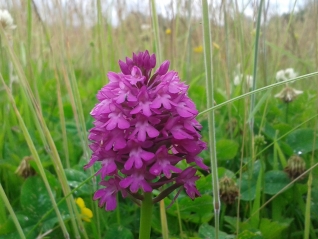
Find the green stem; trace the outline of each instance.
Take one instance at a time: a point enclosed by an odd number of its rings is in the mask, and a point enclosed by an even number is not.
[[[180,233],[180,238],[183,239],[183,235],[184,235],[182,226],[182,222],[180,212],[178,201],[179,200],[176,200],[175,205],[176,205],[177,213],[179,227]]]
[[[169,239],[169,234],[167,221],[166,210],[164,202],[164,200],[162,200],[159,202],[160,208],[160,214],[162,229],[162,238],[165,239]]]
[[[286,103],[285,119],[287,125],[288,123],[288,115],[289,103]]]
[[[97,37],[99,54],[99,58],[98,60],[100,64],[100,70],[103,81],[103,82],[107,82],[106,77],[104,57],[104,48],[103,44],[104,38],[103,24],[102,11],[102,5],[101,0],[97,0],[96,9],[97,7]]]
[[[25,239],[26,238],[19,222],[8,199],[0,182],[0,198],[2,198],[2,200],[7,208],[16,227],[21,239]]]
[[[26,126],[21,115],[16,106],[13,96],[9,90],[9,89],[5,83],[1,73],[0,74],[0,80],[2,83],[6,91],[10,101],[18,119],[20,126],[30,150],[34,160],[38,168],[40,174],[42,178],[47,190],[52,203],[52,205],[56,213],[59,223],[64,234],[64,238],[68,239],[69,235],[67,230],[60,212],[58,208],[52,191],[45,173],[44,169],[37,151]]]
[[[221,205],[224,205],[221,207],[220,218],[220,227],[221,231],[223,229],[224,221],[225,214],[227,206],[227,204],[225,203]]]
[[[145,193],[144,196],[144,200],[142,201],[141,208],[140,228],[139,231],[139,239],[148,239],[150,238],[151,226],[151,221],[153,204],[152,199],[152,193]]]
[[[159,29],[158,16],[156,11],[156,7],[155,0],[151,0],[151,6],[152,22],[154,33],[155,40],[155,44],[156,54],[157,62],[161,63],[162,62],[161,51],[161,46],[160,42]]]
[[[116,210],[117,224],[120,225],[121,225],[120,210],[119,206],[118,208],[117,206]],[[118,194],[116,197],[117,203],[118,201]]]
[[[307,78],[312,77],[318,75],[318,71],[315,72],[307,74],[291,79],[284,81],[279,82],[260,88],[251,91],[238,96],[226,101],[213,106],[209,107],[205,110],[202,111],[197,115],[200,116],[214,110],[221,108],[226,105],[252,95],[264,91],[271,89],[278,86],[285,85],[285,84],[290,82]]]
[[[258,63],[258,51],[259,43],[260,29],[261,17],[263,2],[263,0],[260,1],[260,2],[258,14],[256,31],[254,53],[254,57],[253,76],[253,84],[252,88],[254,92],[256,88],[257,67]],[[251,133],[253,136],[254,118],[253,113],[255,105],[255,95],[254,93],[251,97],[250,110],[250,115],[252,116],[249,123],[250,123],[250,127]]]
[[[307,195],[305,208],[305,212],[304,217],[305,217],[305,221],[304,225],[305,225],[303,238],[305,239],[309,239],[310,237],[310,230],[312,226],[311,221],[311,206],[312,194],[313,176],[313,172],[311,171],[308,178],[307,187]],[[313,140],[313,149],[316,144],[317,136],[316,138],[317,132],[317,130],[318,122],[316,118],[315,123],[316,127],[315,128],[315,132]],[[312,166],[314,165],[315,155],[314,150],[312,150],[312,153],[310,161],[310,166]]]
[[[204,43],[204,56],[206,79],[207,107],[208,109],[213,107],[214,101],[214,87],[213,83],[212,56],[212,50],[211,48],[212,44],[210,23],[209,16],[209,8],[207,0],[202,0],[202,8]],[[215,126],[214,110],[208,116],[209,140],[209,148],[210,154],[211,168],[213,191],[214,217],[215,221],[215,238],[218,239],[219,237],[219,226],[220,202],[217,162],[216,151]]]

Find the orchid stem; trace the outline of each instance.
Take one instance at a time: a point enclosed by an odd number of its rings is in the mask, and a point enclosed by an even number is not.
[[[139,235],[139,239],[150,239],[151,225],[152,210],[153,206],[152,197],[152,193],[144,193],[144,200],[142,201],[141,208],[140,224]]]

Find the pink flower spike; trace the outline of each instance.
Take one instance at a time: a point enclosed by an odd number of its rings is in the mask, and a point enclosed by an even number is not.
[[[110,152],[103,152],[100,157],[104,157],[99,161],[102,161],[101,166],[102,164],[102,168],[95,174],[98,175],[100,174],[102,178],[104,178],[109,175],[112,175],[117,169],[116,163],[115,162],[118,156],[112,151],[108,151]]]
[[[95,174],[104,180],[99,184],[104,187],[97,190],[93,200],[99,200],[99,206],[104,206],[106,210],[113,210],[117,207],[116,196],[119,191],[125,196],[129,194],[137,200],[142,200],[141,194],[159,189],[165,192],[161,197],[165,197],[177,188],[183,187],[192,199],[199,195],[195,185],[197,179],[195,165],[204,170],[208,170],[207,166],[203,164],[203,159],[198,156],[206,148],[206,144],[202,141],[200,133],[202,126],[195,119],[198,113],[194,104],[187,94],[188,86],[180,80],[177,72],[169,71],[170,61],[164,61],[155,71],[156,61],[156,56],[146,51],[133,53],[132,59],[128,57],[118,62],[121,72],[117,73],[111,71],[107,74],[109,82],[99,90],[96,96],[98,102],[92,110],[91,115],[94,119],[93,128],[89,130],[88,139],[92,142],[88,145],[92,151],[91,160],[83,167],[86,169],[96,164],[99,168]],[[178,167],[180,160],[189,166],[185,171]]]
[[[132,85],[136,85],[138,82],[142,82],[144,81],[146,77],[142,75],[142,72],[138,67],[134,66],[131,71],[131,76],[126,77],[126,78]]]
[[[145,192],[151,192],[152,190],[151,186],[149,184],[145,179],[142,171],[140,170],[138,171],[134,171],[133,174],[120,181],[119,185],[123,188],[127,188],[129,187],[131,192],[133,193],[137,193],[139,189],[141,189]]]
[[[119,184],[119,179],[115,178],[111,178],[107,181],[103,181],[99,184],[105,186],[105,188],[97,190],[94,195],[93,200],[98,200],[99,198],[99,207],[105,206],[106,211],[110,211],[115,210],[116,206],[117,208],[117,203],[116,196],[119,190],[120,191],[121,190]]]
[[[161,75],[165,75],[168,71],[170,65],[170,61],[166,60],[167,61],[164,61],[156,71],[155,74]]]
[[[130,74],[130,71],[128,65],[124,62],[120,60],[119,59],[119,63],[118,61],[121,70],[123,74],[128,75]]]
[[[108,115],[109,120],[105,123],[105,125],[107,130],[112,130],[116,128],[117,126],[120,129],[126,129],[130,127],[130,125],[129,121],[125,119],[124,115],[120,112],[113,112]]]
[[[129,138],[132,139],[136,138],[135,137],[135,135],[137,135],[137,139],[142,142],[143,142],[146,140],[147,134],[150,138],[154,138],[158,136],[159,135],[159,131],[150,123],[146,117],[142,116],[141,115],[138,119],[137,123],[135,125],[135,129],[132,133]]]
[[[177,102],[176,109],[177,111],[180,116],[185,118],[189,117],[193,117],[193,116],[198,114],[198,111],[195,109],[189,107],[186,103],[187,102],[179,102],[178,104]]]
[[[182,170],[174,166],[173,166],[181,160],[179,157],[172,155],[169,154],[166,147],[162,146],[157,150],[156,155],[156,160],[154,164],[151,167],[149,171],[152,175],[159,176],[163,171],[164,175],[168,178],[171,178],[172,173],[170,172],[172,171],[176,173],[180,173],[183,171]]]
[[[157,96],[152,102],[150,106],[153,109],[157,109],[161,107],[162,106],[166,109],[170,110],[172,108],[171,101],[170,102],[171,96],[168,94],[161,94],[163,95],[158,94]]]
[[[151,101],[149,101],[149,97],[147,91],[146,86],[143,86],[140,91],[138,95],[139,103],[133,110],[131,110],[130,114],[138,114],[141,110],[143,114],[148,117],[152,115],[150,107]]]
[[[185,169],[178,177],[176,181],[178,183],[183,184],[184,188],[185,188],[186,192],[191,199],[193,199],[198,196],[201,196],[195,185],[195,181],[199,179],[198,175],[197,177],[196,175],[195,177],[196,169],[192,167],[188,167],[190,168]]]
[[[126,170],[130,170],[133,166],[134,165],[136,169],[140,169],[143,165],[143,161],[147,161],[151,160],[154,156],[155,154],[151,152],[149,152],[141,148],[141,146],[135,141],[132,140],[128,142],[128,144],[131,148],[130,149],[129,157],[127,161],[124,166]]]
[[[209,167],[205,165],[202,158],[196,155],[188,155],[186,159],[187,161],[187,163],[191,163],[193,162],[202,169],[207,171],[208,169],[209,171]]]

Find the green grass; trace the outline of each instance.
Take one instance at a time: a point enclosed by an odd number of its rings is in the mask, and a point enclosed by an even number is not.
[[[25,6],[10,9],[17,27],[7,39],[1,29],[0,76],[0,239],[23,238],[138,238],[140,211],[132,201],[118,197],[119,208],[112,213],[99,208],[92,198],[100,180],[92,176],[98,169],[82,170],[91,156],[86,132],[92,127],[93,118],[88,114],[97,102],[95,96],[99,89],[107,83],[106,72],[119,70],[117,62],[135,52],[147,49],[160,55],[160,61],[170,59],[173,70],[179,71],[180,78],[189,84],[189,94],[200,112],[198,118],[203,126],[202,134],[210,149],[201,154],[205,163],[211,166],[212,175],[202,171],[197,186],[203,196],[193,201],[181,193],[174,204],[168,208],[175,194],[153,207],[152,230],[151,238],[214,238],[214,234],[221,238],[318,238],[318,200],[317,81],[318,55],[317,4],[310,0],[299,10],[294,9],[290,14],[276,15],[265,0],[263,8],[258,8],[261,18],[255,22],[242,14],[237,4],[224,4],[215,8],[204,8],[205,20],[201,16],[201,2],[178,1],[176,9],[167,8],[168,19],[156,14],[145,15],[141,12],[129,12],[126,5],[113,2],[108,6],[107,13],[114,9],[120,18],[117,26],[112,25],[102,6],[103,0],[87,8],[97,13],[96,25],[83,25],[90,16],[75,7],[70,9],[64,20],[58,7],[52,12],[47,12],[29,0]],[[276,71],[293,67],[299,76],[287,82],[292,87],[304,92],[288,104],[273,96],[285,87],[286,82],[275,82]],[[219,188],[225,188],[219,182],[226,176],[234,181],[237,188],[226,189],[229,194],[239,190],[239,195],[232,204],[226,204],[230,200],[221,193],[220,221],[215,206],[218,199]],[[295,178],[290,178],[284,170],[290,157],[300,152],[306,165]],[[87,207],[93,211],[92,223],[83,221],[75,201],[77,197],[83,198]],[[242,76],[253,75],[255,81],[254,88],[249,89],[244,80],[236,87],[233,82],[238,63]],[[15,172],[26,156],[31,156],[32,160],[26,161],[32,170],[25,168],[30,175],[23,177]],[[79,24],[73,27],[70,23],[76,14]],[[149,24],[151,28],[146,31],[141,30],[141,24]],[[194,48],[203,45],[204,52],[195,52]],[[50,22],[41,17],[55,15]],[[166,27],[171,29],[171,34],[165,34]],[[148,6],[140,10],[149,12]],[[224,17],[218,18],[218,13],[222,13]]]

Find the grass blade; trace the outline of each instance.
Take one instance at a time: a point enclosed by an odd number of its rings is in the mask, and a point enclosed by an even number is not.
[[[207,0],[202,0],[202,11],[203,23],[204,45],[204,51],[205,73],[206,82],[207,104],[207,108],[213,107],[214,101],[213,90],[214,92],[213,80],[212,57],[212,44],[210,26],[209,13],[209,9],[208,5]],[[215,131],[215,124],[214,111],[211,111],[208,116],[209,140],[209,145],[211,168],[213,192],[214,207],[215,231],[215,238],[218,239],[219,237],[219,226],[220,202],[219,189],[218,176],[218,172],[217,167]]]

